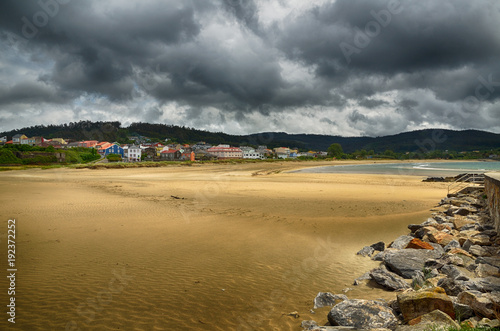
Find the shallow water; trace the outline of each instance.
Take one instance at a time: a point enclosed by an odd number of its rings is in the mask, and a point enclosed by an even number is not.
[[[344,165],[326,166],[322,167],[308,168],[294,171],[301,173],[354,173],[377,174],[411,175],[420,176],[441,176],[439,177],[454,176],[463,173],[482,173],[487,172],[500,171],[500,162],[496,161],[483,162],[426,162],[404,163],[384,163]]]

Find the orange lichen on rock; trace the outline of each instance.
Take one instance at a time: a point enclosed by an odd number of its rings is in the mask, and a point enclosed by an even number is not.
[[[434,247],[428,243],[421,240],[417,238],[415,238],[411,240],[406,247],[407,248],[419,249],[423,249],[434,250]]]

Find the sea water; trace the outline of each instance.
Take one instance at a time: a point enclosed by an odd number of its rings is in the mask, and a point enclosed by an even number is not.
[[[362,164],[339,165],[309,168],[298,170],[293,172],[308,173],[353,173],[376,174],[413,175],[420,176],[434,176],[438,177],[455,176],[462,173],[480,173],[500,171],[500,162],[496,161],[478,161],[462,162],[459,161],[455,162],[426,162],[404,163],[384,163]]]

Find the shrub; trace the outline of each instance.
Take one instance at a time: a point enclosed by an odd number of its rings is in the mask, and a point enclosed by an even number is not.
[[[117,154],[109,154],[105,157],[107,158],[109,162],[118,162],[122,160],[122,159],[121,155]]]
[[[11,150],[2,148],[1,150],[0,148],[0,164],[20,164],[22,163],[20,159],[16,157],[12,151]]]

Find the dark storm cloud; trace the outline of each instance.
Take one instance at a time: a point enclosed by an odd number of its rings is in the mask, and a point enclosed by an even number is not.
[[[499,127],[496,111],[500,97],[500,39],[497,35],[500,22],[500,3],[495,0],[472,1],[348,0],[305,2],[302,10],[291,2],[276,0],[204,0],[98,1],[42,0],[22,1],[8,0],[0,2],[0,46],[9,48],[0,58],[0,113],[17,111],[19,105],[54,104],[73,111],[75,117],[85,116],[85,107],[102,117],[105,112],[132,120],[159,121],[175,116],[188,125],[207,123],[207,127],[225,128],[225,121],[256,123],[247,130],[256,132],[279,126],[279,118],[288,116],[286,124],[304,121],[304,131],[321,127],[328,132],[333,126],[350,134],[379,134],[427,126],[468,127],[474,117],[474,125],[484,129]],[[286,14],[274,13],[275,8],[281,8]]]
[[[342,83],[354,77],[366,78],[367,75],[378,75],[384,78],[389,85],[396,74],[406,75],[416,73],[418,77],[411,77],[416,85],[420,83],[437,91],[443,82],[438,80],[441,72],[470,66],[472,72],[462,74],[469,82],[482,73],[491,73],[495,64],[490,60],[499,58],[500,50],[500,41],[497,35],[499,12],[498,2],[492,1],[371,1],[342,1],[328,2],[311,10],[288,22],[279,41],[279,45],[289,58],[302,61],[316,68],[317,74],[331,80],[335,83]],[[460,95],[453,96],[456,99],[464,98],[472,93],[470,88],[465,87]],[[367,83],[366,92],[358,91],[358,93],[369,95],[373,93]],[[371,84],[376,92],[379,82]],[[480,68],[481,64],[490,64],[485,68]]]
[[[375,99],[370,99],[364,98],[358,101],[358,103],[359,105],[370,109],[375,108],[376,108],[383,105],[387,105],[388,103],[387,101]]]
[[[248,28],[255,33],[259,34],[263,31],[260,30],[258,12],[258,8],[253,0],[222,0],[223,3],[227,11],[235,16],[239,20]]]
[[[147,59],[159,53],[159,48],[165,45],[176,44],[191,40],[200,32],[200,26],[194,16],[196,6],[189,2],[179,3],[175,1],[158,2],[147,5],[138,4],[130,8],[120,6],[108,10],[98,6],[96,1],[84,3],[73,1],[61,6],[55,1],[49,1],[52,12],[57,13],[54,17],[39,15],[45,11],[36,1],[27,2],[7,1],[2,3],[0,11],[11,15],[5,16],[0,24],[8,34],[6,40],[20,40],[34,50],[45,52],[55,63],[49,78],[53,83],[65,89],[101,94],[117,100],[130,98],[133,87],[133,77],[132,64],[147,65]],[[39,26],[38,17],[47,17],[47,24]]]
[[[47,84],[32,82],[23,82],[8,88],[0,88],[0,106],[13,103],[37,103],[41,102],[48,103],[64,103],[69,101],[70,97],[59,91],[53,89],[46,85]]]

